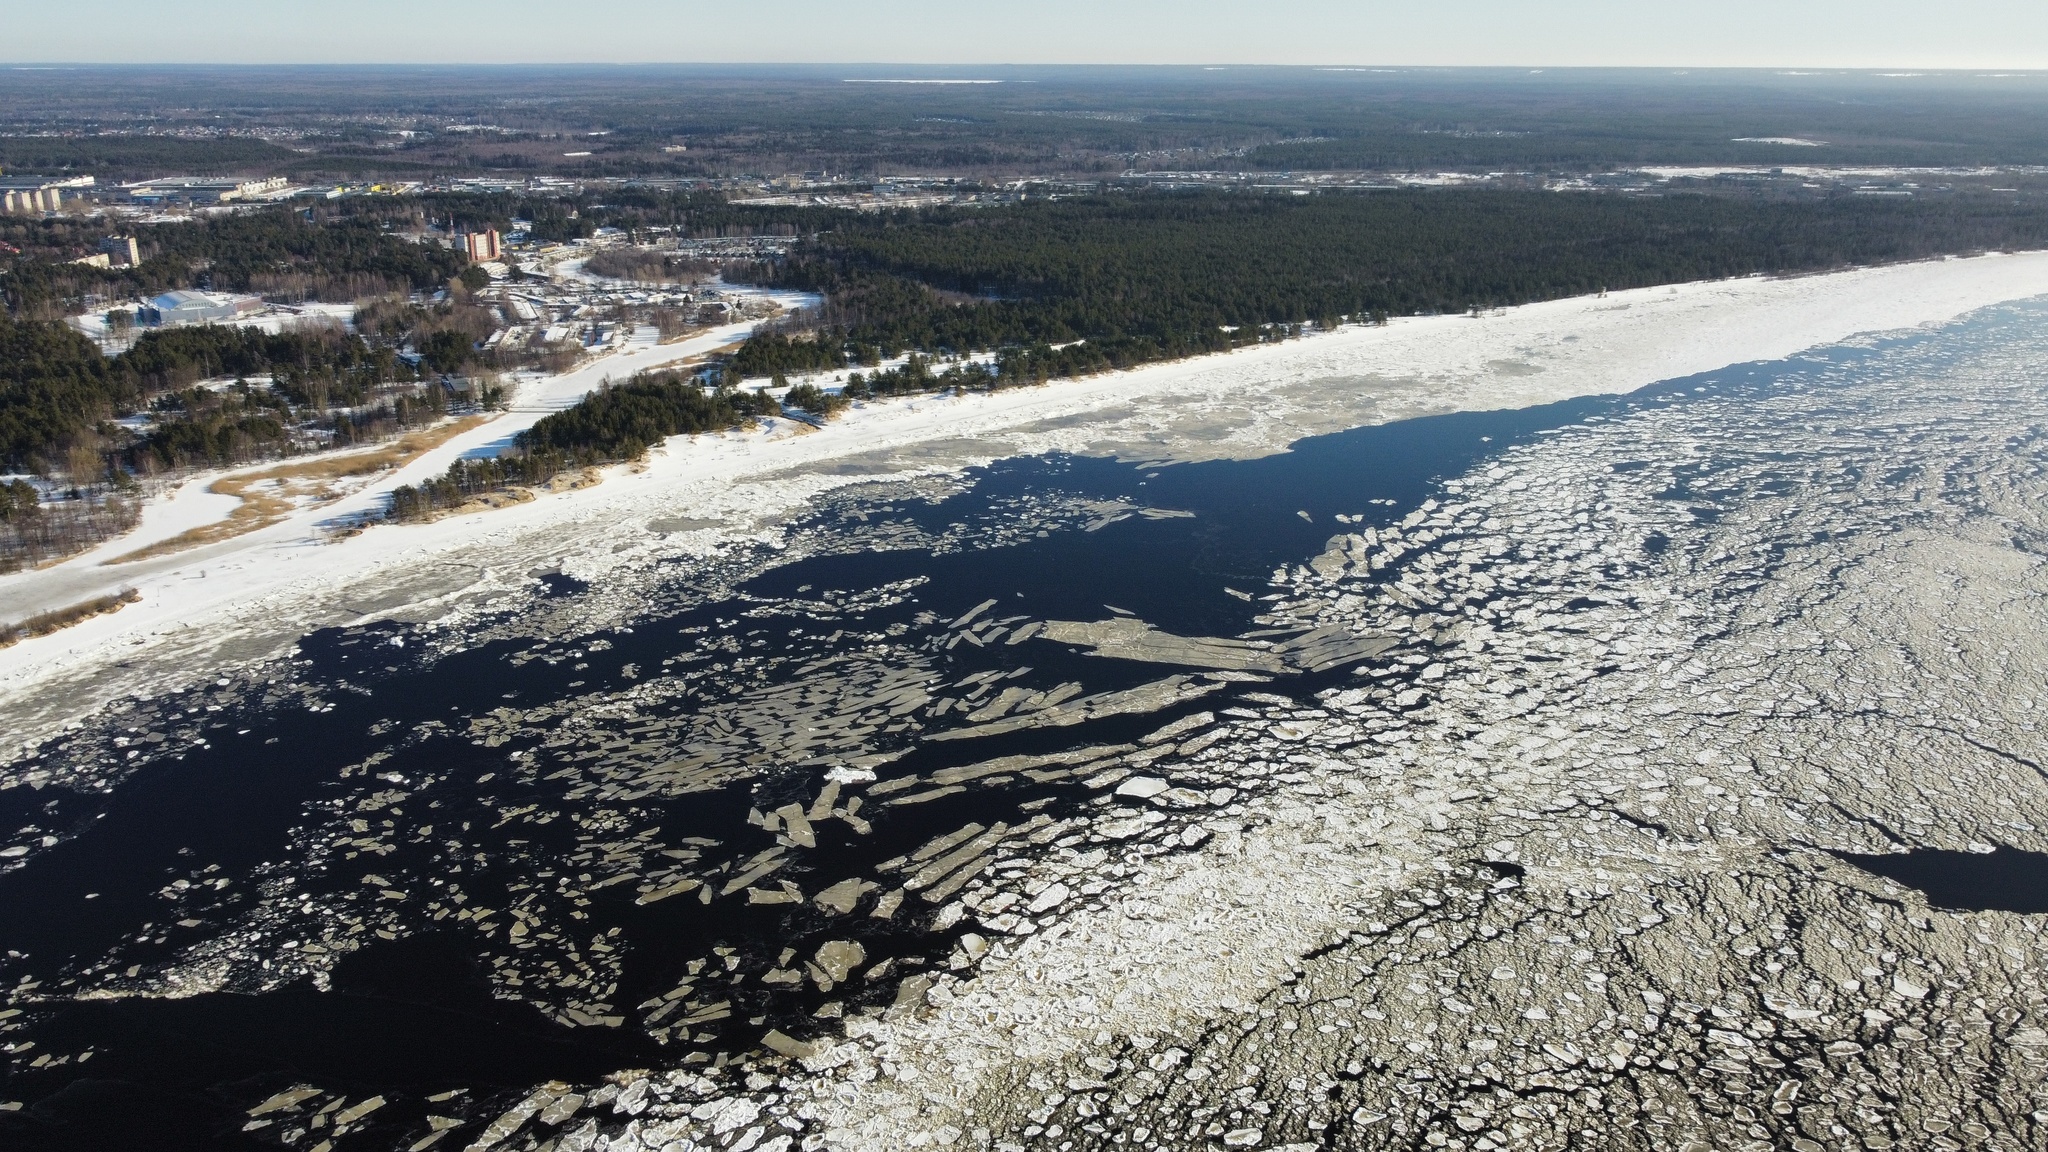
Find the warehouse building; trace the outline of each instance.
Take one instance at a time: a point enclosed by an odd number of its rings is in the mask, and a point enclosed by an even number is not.
[[[193,205],[221,204],[270,198],[288,190],[289,184],[283,176],[249,180],[232,177],[199,177],[179,176],[134,183],[122,186],[124,198],[139,204],[160,205],[182,204]]]
[[[262,308],[262,302],[254,298],[191,290],[176,290],[155,297],[146,308],[140,309],[138,319],[146,325],[165,326],[226,322]]]

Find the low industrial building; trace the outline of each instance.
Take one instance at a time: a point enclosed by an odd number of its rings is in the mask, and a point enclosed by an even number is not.
[[[257,298],[191,290],[176,290],[157,296],[144,308],[138,310],[138,320],[145,325],[164,326],[226,322],[260,309],[265,305]]]
[[[271,177],[252,180],[232,177],[186,177],[180,176],[140,182],[124,185],[121,190],[125,198],[137,204],[162,205],[182,204],[195,205],[221,204],[270,198],[289,189],[289,182],[283,177]]]

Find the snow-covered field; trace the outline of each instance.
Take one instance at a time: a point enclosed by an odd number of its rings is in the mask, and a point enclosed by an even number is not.
[[[326,304],[317,302],[288,306],[273,306],[258,314],[224,322],[224,326],[255,329],[274,334],[299,325],[312,324],[316,325],[329,324],[352,328],[355,309],[352,304]],[[104,311],[70,317],[67,322],[77,331],[95,341],[107,340],[111,336]],[[130,336],[137,335],[148,329],[130,329]]]
[[[225,514],[227,501],[204,494],[205,477],[149,508],[135,534],[58,566],[0,578],[0,616],[19,617],[132,586],[143,599],[124,611],[0,651],[0,717],[18,738],[32,741],[102,700],[203,675],[217,663],[274,655],[311,628],[394,614],[427,619],[465,602],[523,587],[536,572],[561,571],[586,579],[664,555],[707,552],[739,539],[775,540],[780,520],[822,491],[875,476],[957,468],[1016,453],[1061,450],[1160,462],[1269,454],[1306,435],[1444,411],[1513,408],[1584,395],[1614,393],[1739,362],[1777,358],[1856,334],[1937,323],[1990,304],[2048,293],[2048,252],[1941,261],[1782,280],[1756,278],[1634,291],[1534,305],[1482,317],[1412,318],[1207,358],[984,396],[923,398],[861,405],[819,432],[775,420],[752,432],[676,439],[640,466],[613,468],[605,484],[496,511],[333,538],[331,525],[379,506],[392,488],[442,472],[456,456],[487,450],[600,382],[704,351],[744,334],[739,324],[681,344],[616,353],[562,377],[526,384],[510,411],[337,502],[230,541],[153,560],[110,566],[103,561]]]

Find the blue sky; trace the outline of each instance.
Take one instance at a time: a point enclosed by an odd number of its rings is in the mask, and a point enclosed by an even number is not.
[[[1564,66],[2048,68],[2048,0],[1442,0],[1435,1],[1239,0],[721,0],[490,0],[185,0],[171,5],[102,0],[10,0],[0,58],[14,62],[786,62],[1560,65]]]

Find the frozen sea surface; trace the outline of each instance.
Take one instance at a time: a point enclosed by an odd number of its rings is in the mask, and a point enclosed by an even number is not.
[[[2031,1147],[2047,1049],[2036,906],[1980,893],[2044,850],[2041,615],[2048,307],[2023,303],[1937,330],[1662,383],[1630,397],[1407,421],[1306,440],[1278,457],[1148,467],[1075,456],[1017,458],[964,474],[855,486],[823,499],[785,541],[586,584],[561,574],[462,627],[386,625],[309,634],[291,659],[174,696],[119,705],[0,771],[0,973],[10,1065],[0,1135],[19,1147],[539,1148],[1042,1147]]]

